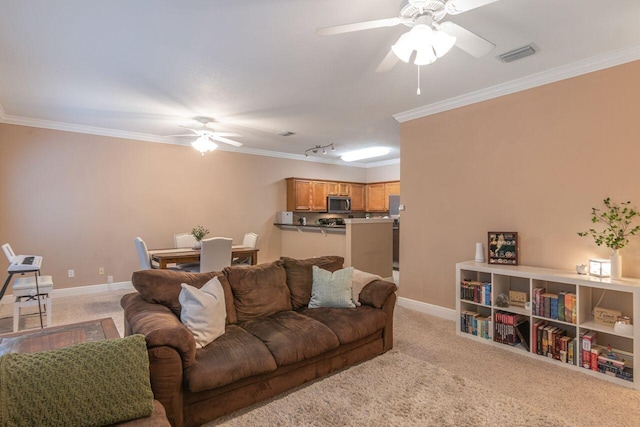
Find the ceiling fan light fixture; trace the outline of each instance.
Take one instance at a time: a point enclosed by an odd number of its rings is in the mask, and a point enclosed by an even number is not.
[[[437,58],[440,58],[446,54],[455,45],[456,41],[456,37],[446,33],[442,31],[435,31],[432,41],[433,45],[433,49]]]
[[[402,34],[398,40],[391,48],[395,55],[401,60],[407,64],[413,51],[413,46],[411,32],[407,32]]]
[[[205,135],[203,135],[190,144],[203,155],[209,151],[214,151],[218,146]]]
[[[340,157],[344,162],[349,162],[361,160],[382,156],[388,154],[391,150],[387,147],[379,147],[371,147],[363,149],[353,151],[346,153]]]

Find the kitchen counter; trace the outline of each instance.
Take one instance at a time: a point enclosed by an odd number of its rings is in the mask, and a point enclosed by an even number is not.
[[[325,255],[336,255],[345,257],[344,266],[351,266],[387,278],[392,276],[393,260],[393,218],[351,218],[344,219],[345,225],[327,225],[311,224],[303,225],[274,223],[281,231],[281,255],[301,259]]]
[[[309,224],[305,225],[293,224],[287,224],[273,223],[281,229],[286,230],[295,230],[311,232],[320,232],[324,233],[328,232],[333,233],[344,234],[346,231],[346,225],[329,225]]]

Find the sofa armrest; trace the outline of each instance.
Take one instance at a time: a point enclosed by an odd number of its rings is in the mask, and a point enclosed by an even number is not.
[[[366,285],[362,290],[359,297],[360,304],[371,306],[375,308],[382,308],[389,295],[395,292],[398,289],[394,283],[382,280],[375,280]]]
[[[121,304],[124,309],[124,316],[126,327],[126,334],[143,334],[146,340],[147,348],[164,347],[173,348],[179,354],[183,364],[184,369],[194,363],[196,349],[195,340],[191,332],[183,325],[175,314],[164,305],[146,302],[138,292],[122,296]]]

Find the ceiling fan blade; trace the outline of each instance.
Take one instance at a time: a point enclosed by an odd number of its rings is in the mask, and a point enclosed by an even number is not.
[[[211,135],[210,138],[217,141],[231,145],[237,147],[241,147],[243,144],[236,141],[231,140],[226,138],[214,135]]]
[[[392,50],[389,50],[389,51],[385,57],[381,62],[376,69],[376,72],[384,72],[388,71],[394,67],[397,63],[399,59]]]
[[[454,15],[462,13],[467,11],[473,9],[498,1],[499,0],[450,0],[446,5],[446,10],[448,14]]]
[[[193,137],[197,135],[192,134],[179,134],[177,135],[165,135],[168,137]]]
[[[451,35],[456,37],[455,45],[459,48],[473,56],[479,58],[485,56],[495,48],[495,44],[450,21],[446,21],[439,25],[439,29]]]
[[[189,130],[195,134],[197,135],[198,134],[197,131],[189,127],[185,126],[179,125],[179,127]]]
[[[389,27],[397,25],[403,22],[403,18],[395,17],[394,18],[390,18],[347,24],[345,24],[327,27],[317,29],[315,33],[319,36],[325,36],[358,31],[383,27]]]
[[[242,135],[236,132],[211,132],[212,137],[213,136],[226,137],[242,137]]]

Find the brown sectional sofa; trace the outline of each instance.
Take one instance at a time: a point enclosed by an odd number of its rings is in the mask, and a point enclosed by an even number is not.
[[[276,395],[291,388],[351,365],[374,357],[393,347],[393,313],[396,299],[394,283],[378,280],[369,283],[360,294],[361,306],[354,308],[307,308],[312,290],[312,264],[331,271],[342,269],[343,257],[320,257],[306,260],[286,258],[265,265],[228,267],[223,272],[201,273],[185,273],[167,270],[147,270],[134,272],[132,280],[138,293],[124,295],[121,303],[125,311],[125,334],[145,334],[149,354],[151,383],[155,398],[164,405],[173,426],[195,426]],[[200,288],[214,276],[218,277],[224,289],[227,319],[225,334],[203,348],[197,349],[192,333],[180,322],[180,305],[178,298],[182,282]]]

